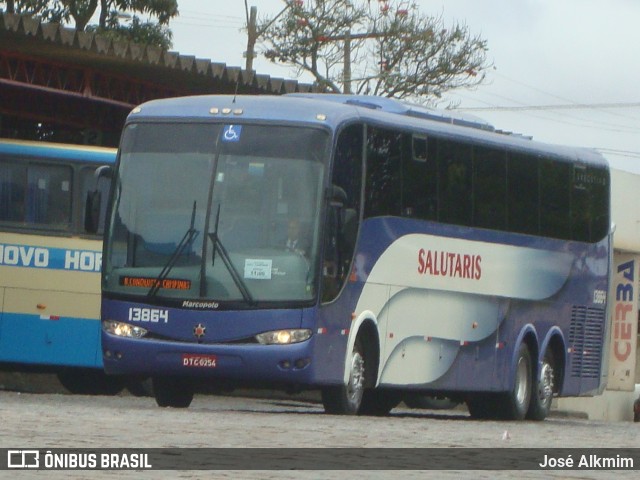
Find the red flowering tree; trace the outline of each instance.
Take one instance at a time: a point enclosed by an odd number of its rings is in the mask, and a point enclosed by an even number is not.
[[[425,103],[435,103],[447,90],[478,85],[484,80],[486,70],[491,66],[487,59],[487,41],[471,33],[465,24],[445,25],[442,17],[423,15],[413,2],[392,0],[284,0],[285,10],[275,17],[263,19],[258,27],[262,52],[271,61],[290,65],[296,68],[298,74],[310,73],[319,85],[333,92],[368,94],[399,98],[409,98]]]

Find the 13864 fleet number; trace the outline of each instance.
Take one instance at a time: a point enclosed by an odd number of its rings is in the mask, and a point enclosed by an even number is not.
[[[169,311],[164,309],[146,308],[133,307],[129,309],[129,321],[138,322],[164,323],[168,323],[169,319]]]

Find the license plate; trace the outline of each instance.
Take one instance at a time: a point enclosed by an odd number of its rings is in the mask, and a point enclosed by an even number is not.
[[[182,364],[184,367],[197,368],[217,368],[217,357],[214,355],[185,354],[184,354],[182,356]]]

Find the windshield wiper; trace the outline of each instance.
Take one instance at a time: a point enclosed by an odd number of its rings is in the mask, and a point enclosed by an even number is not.
[[[205,298],[207,291],[206,258],[207,256],[207,236],[211,239],[213,244],[212,259],[212,266],[215,262],[216,252],[219,254],[232,279],[239,290],[244,300],[248,303],[254,304],[255,302],[245,283],[232,263],[227,251],[217,235],[221,204],[219,203],[217,209],[214,229],[214,233],[209,233],[203,237],[202,258],[200,274],[200,297]],[[209,232],[209,227],[213,202],[213,194],[221,150],[218,139],[216,142],[216,152],[213,161],[211,172],[205,218],[204,232]]]
[[[215,224],[213,232],[207,233],[214,246],[214,249],[212,253],[212,267],[215,264],[216,252],[218,253],[238,289],[242,295],[244,300],[249,303],[255,303],[253,298],[246,284],[233,264],[226,249],[222,243],[218,235],[218,228],[221,204],[218,205]],[[203,291],[200,296],[204,296]]]
[[[167,278],[170,272],[175,265],[179,257],[189,244],[190,245],[193,241],[198,233],[194,227],[195,223],[196,209],[196,201],[194,201],[193,206],[190,225],[168,261],[164,266],[157,278],[155,280],[152,287],[147,294],[147,298],[153,298],[157,293],[161,287],[162,282]]]

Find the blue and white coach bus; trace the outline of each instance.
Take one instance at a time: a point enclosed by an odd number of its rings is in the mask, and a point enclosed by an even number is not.
[[[295,95],[279,97],[206,96],[155,101],[139,106],[129,115],[121,142],[105,236],[102,313],[104,365],[108,374],[152,374],[156,399],[160,406],[188,407],[200,382],[210,385],[234,383],[320,389],[326,412],[346,414],[387,414],[406,393],[447,396],[467,403],[473,417],[545,418],[553,396],[595,395],[603,388],[610,254],[609,171],[605,160],[593,151],[550,146],[486,130],[462,119],[445,118],[429,110],[388,99],[348,96]]]
[[[74,393],[111,392],[120,383],[104,375],[100,345],[100,272],[102,260],[102,230],[90,233],[85,230],[85,207],[87,194],[96,189],[95,171],[100,167],[115,164],[116,149],[0,139],[0,367],[13,370],[31,366],[36,369],[47,367],[57,372],[62,384]],[[97,186],[106,197],[109,182],[99,182]]]

